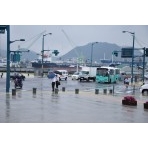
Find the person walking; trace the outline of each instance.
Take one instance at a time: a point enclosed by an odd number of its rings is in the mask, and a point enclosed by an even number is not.
[[[58,90],[58,86],[60,85],[59,75],[57,73],[56,78],[56,87]]]
[[[127,89],[129,85],[129,78],[126,76],[124,80],[124,83],[126,87]]]
[[[3,72],[1,75],[1,79],[3,76]]]
[[[52,81],[51,86],[52,84],[52,90],[54,93],[55,87],[55,85],[57,80],[56,75],[50,80]]]

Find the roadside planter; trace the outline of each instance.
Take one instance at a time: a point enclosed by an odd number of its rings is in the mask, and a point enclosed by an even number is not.
[[[122,101],[123,106],[124,105],[137,106],[137,100],[132,96],[125,96],[123,100]]]
[[[144,103],[144,109],[148,109],[148,101]]]

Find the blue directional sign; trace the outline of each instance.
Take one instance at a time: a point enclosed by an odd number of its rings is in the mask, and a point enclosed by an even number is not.
[[[15,54],[11,54],[11,55],[10,58],[11,56],[11,61],[16,62],[20,62],[20,54],[18,53],[13,53]]]
[[[59,51],[58,50],[54,50],[52,53],[55,54],[56,57],[59,53]]]

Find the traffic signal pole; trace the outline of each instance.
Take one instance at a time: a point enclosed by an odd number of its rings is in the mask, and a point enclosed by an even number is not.
[[[143,73],[142,79],[144,85],[144,80],[145,68],[145,58],[146,52],[146,48],[144,46],[143,51],[143,72],[142,75]]]
[[[133,84],[133,70],[134,64],[133,66],[134,62],[134,45],[135,37],[135,33],[131,33],[133,34],[133,43],[132,56],[132,63],[131,76],[131,84]]]
[[[10,83],[10,25],[7,25],[6,29],[7,31],[7,69],[6,82],[6,92],[9,93]]]

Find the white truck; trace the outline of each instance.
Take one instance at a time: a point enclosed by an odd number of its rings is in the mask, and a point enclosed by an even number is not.
[[[79,80],[80,82],[84,80],[88,81],[91,80],[95,81],[96,79],[96,71],[97,67],[82,67],[82,69],[79,74]]]

